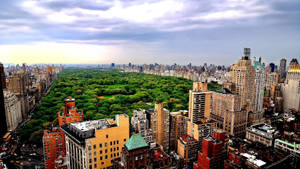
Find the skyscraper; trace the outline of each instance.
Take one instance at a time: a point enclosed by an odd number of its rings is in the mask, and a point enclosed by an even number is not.
[[[0,136],[2,137],[7,131],[6,115],[5,110],[4,101],[4,97],[3,90],[4,86],[2,85],[6,84],[2,81],[6,79],[4,78],[2,78],[2,74],[4,74],[4,70],[3,65],[4,64],[0,63],[0,69],[1,79],[0,79],[1,81],[0,86],[1,84],[0,89]]]
[[[254,57],[252,64],[252,65],[255,69],[256,73],[255,74],[255,84],[254,82],[255,88],[254,104],[254,108],[253,111],[256,112],[262,112],[263,104],[264,91],[265,83],[265,70],[260,61],[256,61]]]
[[[284,58],[280,60],[280,77],[283,81],[285,79],[286,75],[286,58],[285,60]]]
[[[289,70],[287,73],[285,83],[281,85],[283,86],[281,88],[284,102],[284,106],[283,104],[284,109],[296,109],[296,111],[299,111],[300,109],[300,64],[296,64],[296,62],[294,62],[289,66]]]
[[[193,90],[190,90],[189,93],[189,117],[191,122],[193,123],[197,123],[201,121],[201,119],[205,119],[209,120],[210,116],[211,104],[211,96],[212,92],[208,91],[207,84],[207,83],[198,82],[194,82],[193,85]]]
[[[245,52],[243,57],[239,60],[237,64],[231,66],[231,70],[229,73],[229,81],[234,83],[236,88],[236,93],[241,96],[241,106],[246,106],[248,111],[252,111],[254,106],[255,85],[253,85],[255,82],[255,68],[252,66],[251,61],[249,58],[250,54],[250,49],[245,49]]]
[[[167,109],[163,108],[163,104],[161,103],[159,104],[155,104],[155,107],[153,115],[152,114],[151,119],[152,133],[153,141],[156,141],[157,144],[162,146],[164,151],[168,152],[169,150],[169,134],[170,136],[169,129],[169,116],[170,112]]]

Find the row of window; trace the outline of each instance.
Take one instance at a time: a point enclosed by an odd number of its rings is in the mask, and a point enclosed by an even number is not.
[[[117,141],[110,141],[110,146],[118,144],[117,145],[119,144],[119,140],[115,140]],[[99,145],[100,148],[105,147],[109,146],[108,145],[108,143],[104,143],[104,146],[101,142]],[[95,143],[93,146],[93,149],[96,149],[97,147]],[[88,150],[91,150],[92,149],[90,145],[88,148]],[[123,141],[126,142],[126,138],[125,137]]]

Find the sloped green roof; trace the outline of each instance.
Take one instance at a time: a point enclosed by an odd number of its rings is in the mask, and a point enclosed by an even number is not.
[[[253,67],[254,65],[255,69],[265,70],[264,69],[264,68],[261,63],[262,62],[257,61],[253,61],[252,64]]]
[[[147,147],[148,145],[145,141],[140,134],[139,132],[138,134],[136,134],[132,135],[128,141],[125,145],[126,146],[128,150],[132,150],[144,147]]]

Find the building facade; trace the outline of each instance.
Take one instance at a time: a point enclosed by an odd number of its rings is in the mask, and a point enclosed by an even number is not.
[[[218,127],[222,129],[230,135],[239,137],[243,137],[245,135],[247,123],[247,118],[248,116],[247,111],[241,108],[241,96],[233,94],[231,94],[228,90],[224,89],[214,92],[212,96],[212,110],[211,119],[215,120],[218,124]]]
[[[4,94],[5,109],[6,115],[6,121],[8,130],[15,130],[22,121],[21,103],[20,102],[14,94],[7,91],[5,91]]]
[[[283,103],[284,101],[283,108],[286,109],[294,109],[299,112],[300,108],[300,65],[298,64],[296,65],[291,65],[289,66],[289,70],[287,73],[286,79],[284,84],[282,84],[281,89],[281,90],[283,97]]]
[[[188,112],[186,111],[180,111],[178,112],[171,112],[170,115],[170,151],[176,151],[177,153],[177,148],[178,138],[185,134],[187,134],[187,126],[188,118],[187,116]]]
[[[184,160],[186,164],[186,166],[192,166],[193,160],[194,162],[197,158],[198,146],[199,146],[198,141],[194,138],[186,134],[180,137],[179,137],[178,141],[178,145],[177,152]]]
[[[0,79],[1,81],[0,86],[1,84],[0,89],[0,136],[2,137],[7,131],[6,115],[4,103],[4,96],[3,89],[5,84],[4,80],[6,79],[2,77],[2,74],[4,74],[4,68],[2,63],[0,63],[0,69],[1,79]]]
[[[225,140],[225,132],[219,129],[214,131],[213,137],[209,136],[203,139],[202,147],[202,151],[198,153],[198,157],[197,161],[193,165],[193,169],[211,169],[224,168],[224,161],[226,157],[226,151],[224,146]]]
[[[129,117],[124,114],[119,114],[121,115],[116,115],[115,119],[102,119],[75,123],[71,123],[67,125],[62,126],[62,130],[63,130],[66,136],[66,155],[68,159],[68,168],[73,169],[109,168],[113,168],[113,160],[121,157],[122,148],[127,142],[129,138]]]
[[[211,98],[212,92],[208,91],[207,84],[207,83],[198,82],[194,82],[193,85],[193,90],[190,90],[189,93],[189,120],[190,118],[191,122],[196,123],[201,121],[201,119],[205,119],[209,120],[210,119],[211,103]]]
[[[149,117],[151,116],[147,116],[146,110],[142,109],[137,109],[139,110],[134,110],[133,115],[131,119],[131,124],[133,132],[138,133],[142,134],[141,135],[148,144],[151,142],[152,142],[152,129],[150,125],[151,118]]]
[[[163,104],[161,103],[159,104],[155,104],[155,108],[153,113],[151,117],[152,136],[154,143],[155,141],[158,145],[162,146],[164,151],[167,152],[169,151],[169,140],[170,132],[169,127],[170,129],[169,120],[169,116],[170,112],[167,109],[163,108]]]
[[[231,70],[229,73],[229,81],[235,84],[236,90],[236,94],[240,95],[241,97],[241,106],[247,106],[247,111],[252,111],[254,107],[254,103],[255,85],[252,84],[255,84],[255,68],[252,66],[250,58],[250,49],[245,47],[244,52],[244,56],[239,60],[237,64],[231,66]]]
[[[253,60],[252,65],[255,69],[255,84],[254,82],[255,88],[254,104],[254,108],[253,111],[256,112],[262,113],[263,105],[264,92],[265,84],[265,72],[264,68],[261,63],[260,61]]]
[[[252,125],[252,126],[247,128],[246,133],[246,139],[247,139],[253,142],[259,142],[267,146],[271,146],[270,147],[274,145],[274,140],[279,137],[279,132],[273,127],[269,125],[263,123],[263,124]]]

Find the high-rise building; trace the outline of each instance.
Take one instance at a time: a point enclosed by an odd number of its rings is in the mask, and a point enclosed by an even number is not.
[[[178,138],[185,134],[187,134],[187,124],[188,118],[187,116],[188,112],[186,111],[180,111],[178,112],[171,112],[170,115],[170,151],[176,151],[177,153],[177,148]]]
[[[5,92],[4,90],[4,100],[5,104],[6,120],[8,130],[15,130],[17,127],[22,121],[21,105],[20,101],[19,101],[14,93],[11,93],[6,90]]]
[[[151,118],[149,116],[146,112],[146,110],[142,109],[137,109],[139,110],[134,110],[133,115],[131,119],[131,123],[132,129],[134,133],[140,133],[144,140],[149,144],[151,141],[152,143],[152,129],[150,125]]]
[[[254,103],[255,85],[253,85],[255,82],[255,68],[252,66],[251,61],[249,58],[250,54],[250,49],[245,49],[245,52],[243,57],[239,60],[237,64],[231,66],[231,70],[229,73],[229,81],[235,84],[236,89],[236,93],[241,96],[241,106],[247,106],[247,111],[252,111],[254,107]]]
[[[2,137],[7,131],[6,115],[4,103],[4,96],[3,91],[4,85],[3,87],[4,83],[3,80],[5,80],[5,78],[2,78],[2,74],[4,74],[4,71],[2,63],[0,63],[0,69],[1,79],[0,79],[1,81],[0,86],[1,84],[0,89],[0,136]]]
[[[163,103],[159,103],[161,104],[155,104],[155,107],[154,112],[151,117],[152,136],[154,142],[155,141],[158,145],[162,146],[164,151],[168,152],[169,150],[169,134],[170,136],[169,129],[169,116],[170,112],[167,109],[163,108]]]
[[[66,124],[83,121],[83,112],[79,112],[76,106],[75,105],[75,99],[74,99],[70,97],[66,99],[65,100],[65,106],[63,109],[63,111],[58,113],[58,119],[59,127],[56,127],[49,130],[44,130],[43,141],[43,147],[45,166],[46,169],[51,169],[56,168],[60,169],[68,167],[65,165],[58,165],[60,164],[55,161],[60,161],[59,158],[65,158],[66,154],[65,139],[65,135],[61,129],[60,127]]]
[[[0,78],[2,85],[2,89],[6,89],[6,81],[4,67],[2,63],[0,61]]]
[[[254,62],[253,60],[252,64],[254,67],[256,72],[255,75],[255,84],[254,82],[255,88],[254,104],[254,108],[253,111],[255,112],[262,113],[263,103],[264,94],[265,82],[265,72],[264,68],[261,63],[260,61],[256,61],[254,58]]]
[[[226,151],[224,146],[225,140],[225,132],[219,129],[214,131],[213,137],[209,136],[203,139],[202,147],[202,151],[198,153],[198,161],[193,164],[193,168],[196,169],[211,169],[224,168],[224,161],[226,157]]]
[[[285,82],[282,86],[281,89],[283,97],[284,104],[283,107],[285,109],[294,109],[299,112],[300,108],[300,64],[294,64],[294,61],[292,66],[291,64],[289,67],[289,71],[287,73]]]
[[[284,58],[280,60],[280,77],[283,81],[285,79],[286,75],[286,58],[285,60]]]
[[[212,92],[208,91],[207,84],[207,83],[198,82],[194,82],[193,85],[193,90],[190,90],[189,93],[189,119],[190,119],[192,123],[197,123],[201,121],[201,119],[205,119],[209,120],[210,119],[211,103],[211,96]]]
[[[227,89],[223,89],[215,92],[212,95],[212,108],[211,119],[217,121],[218,125],[218,127],[222,129],[228,133],[230,135],[235,136],[242,137],[245,135],[247,123],[247,111],[244,110],[246,109],[241,108],[241,96],[233,94],[229,91]]]
[[[73,123],[68,124],[61,127],[64,132],[66,136],[66,155],[68,159],[68,168],[71,169],[101,168],[107,168],[112,167],[112,163],[114,159],[121,157],[122,148],[127,142],[129,138],[129,117],[125,114],[119,114],[121,115],[116,115],[115,119],[103,119],[88,121]]]

